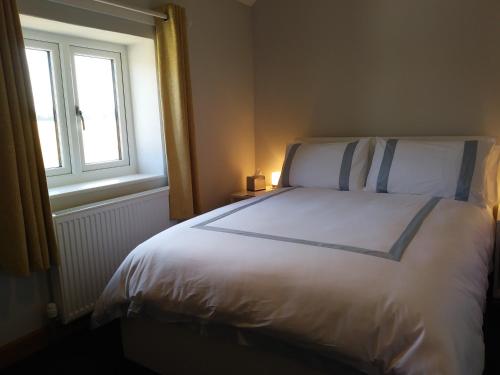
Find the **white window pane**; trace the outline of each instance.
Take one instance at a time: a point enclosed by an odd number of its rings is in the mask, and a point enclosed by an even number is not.
[[[100,163],[121,160],[121,155],[115,91],[114,62],[110,59],[78,55],[74,55],[78,103],[84,119],[83,139],[84,157],[85,164]]]
[[[55,109],[54,98],[52,86],[50,59],[50,52],[43,50],[31,49],[27,48],[26,53],[28,64],[37,120],[38,129],[45,169],[62,167],[59,145],[56,121],[54,117]]]

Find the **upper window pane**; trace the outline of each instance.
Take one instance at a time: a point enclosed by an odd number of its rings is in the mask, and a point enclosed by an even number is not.
[[[57,127],[55,116],[56,111],[55,108],[54,95],[52,82],[50,51],[26,48],[26,53],[29,70],[37,120],[38,130],[41,145],[44,164],[46,169],[54,168],[58,168],[62,166]]]
[[[77,96],[78,105],[81,113],[84,159],[85,164],[93,164],[121,160],[120,137],[118,118],[114,68],[114,60],[105,58],[75,54],[74,59]]]

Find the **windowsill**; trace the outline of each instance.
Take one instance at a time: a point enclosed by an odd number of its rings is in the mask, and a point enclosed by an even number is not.
[[[49,197],[54,198],[98,191],[115,188],[120,186],[124,186],[137,183],[152,182],[166,178],[160,175],[135,174],[133,175],[129,175],[118,177],[87,182],[76,184],[57,187],[49,188]]]
[[[161,175],[143,174],[133,174],[124,176],[93,181],[75,184],[49,188],[49,195],[53,212],[78,206],[85,204],[92,203],[121,196],[135,193],[163,186],[166,186],[166,176]]]

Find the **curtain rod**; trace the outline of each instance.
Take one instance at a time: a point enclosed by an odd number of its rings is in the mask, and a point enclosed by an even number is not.
[[[161,19],[165,20],[169,19],[167,15],[163,13],[147,9],[140,8],[126,5],[107,0],[92,0],[95,2],[116,7],[150,16]]]
[[[47,0],[51,2],[82,9],[98,13],[106,14],[110,16],[121,18],[153,26],[155,25],[154,18],[159,18],[165,20],[169,19],[167,15],[163,13],[127,5],[118,2],[107,0]]]

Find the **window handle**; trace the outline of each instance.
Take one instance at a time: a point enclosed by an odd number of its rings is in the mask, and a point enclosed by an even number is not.
[[[82,111],[81,110],[77,104],[75,107],[76,115],[81,118],[82,127],[84,131],[86,130],[85,127],[85,123]]]

